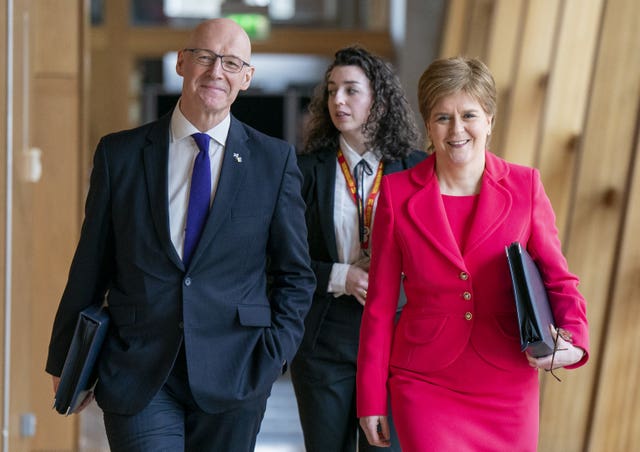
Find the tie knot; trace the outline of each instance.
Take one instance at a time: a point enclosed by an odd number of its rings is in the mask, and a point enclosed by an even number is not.
[[[370,175],[374,174],[371,167],[365,159],[363,158],[355,165],[354,172],[357,174],[360,170],[360,174],[365,174]]]
[[[200,151],[202,151],[206,153],[208,153],[209,146],[209,142],[211,137],[207,134],[203,133],[195,133],[191,135],[196,143]]]

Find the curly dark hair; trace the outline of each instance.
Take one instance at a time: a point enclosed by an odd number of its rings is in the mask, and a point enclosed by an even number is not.
[[[374,97],[368,118],[363,126],[363,131],[367,148],[380,150],[383,160],[397,160],[406,156],[416,149],[419,135],[413,114],[398,78],[388,63],[359,46],[351,46],[336,51],[334,60],[327,69],[323,80],[316,88],[309,106],[310,117],[306,129],[303,153],[311,153],[330,148],[338,149],[340,133],[332,122],[328,108],[328,79],[333,69],[338,66],[356,66],[361,68],[371,83],[372,92]]]

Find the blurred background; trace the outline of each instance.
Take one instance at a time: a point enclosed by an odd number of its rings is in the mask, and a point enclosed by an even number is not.
[[[557,222],[570,268],[581,277],[581,289],[587,300],[591,332],[591,360],[577,371],[560,371],[561,383],[542,375],[540,451],[640,451],[640,303],[635,299],[640,290],[640,158],[640,2],[633,0],[108,0],[0,0],[0,116],[0,310],[2,451],[105,451],[100,413],[95,404],[81,415],[65,418],[53,413],[51,378],[43,372],[51,326],[79,234],[93,151],[101,135],[155,119],[175,105],[181,82],[174,70],[176,51],[184,45],[189,29],[204,18],[231,16],[251,34],[256,75],[250,90],[241,94],[232,112],[258,129],[300,145],[307,100],[337,48],[357,43],[386,58],[396,69],[420,124],[416,98],[417,79],[432,59],[462,54],[483,59],[494,73],[499,93],[499,107],[491,150],[510,161],[538,167],[557,215]],[[285,376],[275,384],[257,450],[301,451],[301,437],[290,384]]]

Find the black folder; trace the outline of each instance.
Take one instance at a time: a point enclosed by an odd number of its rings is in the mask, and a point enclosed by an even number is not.
[[[74,413],[85,398],[88,392],[92,390],[97,382],[96,363],[108,330],[109,320],[107,307],[95,305],[84,310],[80,313],[69,350],[67,354],[60,379],[59,385],[55,395],[54,408],[61,414],[68,415]]]
[[[553,353],[554,341],[549,328],[550,324],[555,324],[548,300],[547,292],[536,264],[526,250],[517,241],[505,248],[514,292],[519,328],[522,352],[527,350],[529,354],[535,357],[547,356]]]

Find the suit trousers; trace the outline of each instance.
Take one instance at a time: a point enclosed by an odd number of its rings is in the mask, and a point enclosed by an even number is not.
[[[392,448],[379,448],[370,445],[359,425],[356,413],[356,391],[355,382],[360,323],[363,309],[354,297],[343,296],[332,300],[312,349],[299,352],[291,366],[291,373],[307,452],[369,452],[400,451],[397,436],[389,415],[392,440]]]
[[[241,452],[252,452],[255,447],[256,438],[266,409],[266,397],[254,400],[234,409],[213,414],[202,411],[193,398],[189,385],[183,345],[171,373],[160,391],[142,411],[132,416],[104,412],[104,421],[111,452],[157,452],[161,451],[174,452],[215,452],[225,450]]]

